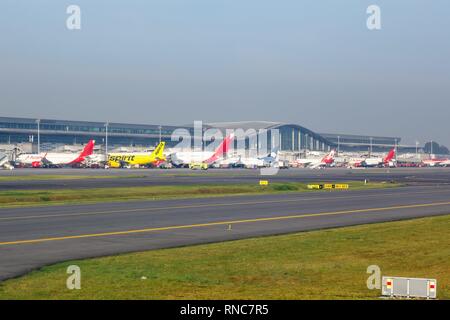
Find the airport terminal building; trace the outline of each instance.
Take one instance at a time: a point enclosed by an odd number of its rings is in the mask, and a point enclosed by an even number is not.
[[[51,150],[58,146],[65,145],[81,145],[92,139],[96,140],[96,144],[101,148],[108,142],[109,147],[153,147],[161,140],[166,141],[167,147],[174,147],[179,141],[171,141],[172,133],[177,129],[182,129],[193,135],[194,129],[193,125],[176,126],[153,124],[133,124],[44,119],[0,117],[0,145],[13,145],[26,144],[32,146],[32,152],[36,152],[38,143],[41,151],[46,150]],[[244,121],[237,122],[203,123],[203,129],[215,128],[223,131],[241,129],[246,132],[265,130],[269,132],[268,144],[271,144],[270,129],[277,129],[279,133],[279,145],[281,151],[300,152],[305,150],[318,151],[327,151],[334,148],[344,151],[366,151],[370,149],[374,151],[385,151],[396,145],[400,146],[401,137],[388,137],[321,133],[317,133],[298,124],[291,124],[263,121]],[[247,148],[251,141],[247,141]]]

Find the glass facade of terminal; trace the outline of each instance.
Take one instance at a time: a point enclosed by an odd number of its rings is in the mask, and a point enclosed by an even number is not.
[[[327,151],[334,147],[333,143],[325,138],[302,127],[294,125],[283,125],[278,128],[280,130],[281,142],[281,150],[297,152],[308,149],[308,150]]]
[[[243,129],[244,132],[253,129],[257,132],[261,129],[268,130],[267,148],[271,150],[276,143],[282,151],[300,152],[306,150],[327,151],[340,145],[340,150],[367,150],[371,144],[374,151],[385,150],[400,142],[400,138],[392,137],[375,137],[351,135],[323,134],[317,134],[308,129],[298,125],[254,121],[254,122],[217,123],[212,126],[204,124],[204,129],[211,128],[217,128],[223,132],[227,129]],[[41,119],[39,123],[40,137],[41,144],[58,145],[84,144],[91,139],[97,140],[97,145],[104,145],[106,136],[106,123],[98,122],[57,120]],[[178,141],[171,141],[171,135],[175,129],[181,128],[193,135],[193,127],[186,126],[180,127],[176,126],[108,123],[108,143],[111,147],[120,146],[152,147],[158,143],[160,138],[165,141],[168,147],[172,147],[178,144]],[[29,142],[37,144],[38,123],[36,119],[0,117],[0,144],[13,144]],[[261,142],[246,138],[246,148],[249,148],[251,143],[261,144]],[[270,129],[277,129],[279,133],[278,137],[271,137]],[[279,139],[278,143],[273,142],[275,138]]]
[[[98,144],[104,144],[106,136],[106,129],[108,129],[108,144],[122,146],[152,146],[159,142],[159,137],[169,142],[170,146],[170,136],[175,128],[179,128],[173,126],[143,125],[112,123],[89,122],[79,121],[50,120],[42,119],[39,121],[40,143],[69,144],[84,144],[91,139],[96,139]],[[37,143],[38,124],[36,119],[13,118],[8,118],[0,117],[0,143],[5,143],[10,144],[28,142]]]
[[[328,140],[334,144],[339,146],[341,150],[362,151],[367,151],[370,149],[375,152],[381,151],[385,151],[399,145],[401,141],[401,137],[390,137],[368,136],[353,135],[341,134],[337,134],[321,133],[320,135],[324,137]]]

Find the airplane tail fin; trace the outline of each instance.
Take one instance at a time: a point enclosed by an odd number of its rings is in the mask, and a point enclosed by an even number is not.
[[[278,160],[279,152],[279,146],[275,147],[271,150],[271,151],[269,155],[271,157],[277,160]]]
[[[213,155],[208,159],[204,162],[208,163],[212,163],[228,152],[230,145],[232,142],[234,138],[234,134],[232,133],[224,139],[215,151]]]
[[[161,142],[160,142],[153,152],[152,155],[155,159],[160,160],[164,160],[165,158],[163,153],[164,151],[165,146],[165,142],[163,141]]]
[[[334,161],[335,153],[336,155],[336,150],[332,149],[334,150],[329,151],[331,152],[329,153],[323,158],[321,162],[324,163],[330,163]]]
[[[82,162],[85,160],[85,157],[92,155],[95,144],[95,140],[89,140],[89,141],[81,152],[77,158],[70,162],[70,164],[74,164]],[[47,156],[45,155],[42,159],[43,162],[47,161],[45,157]]]
[[[395,155],[395,148],[391,149],[387,155],[383,160],[384,163],[388,163],[392,160],[394,159]]]
[[[87,156],[92,155],[94,148],[95,144],[95,140],[90,140],[86,145],[78,157],[83,158]]]

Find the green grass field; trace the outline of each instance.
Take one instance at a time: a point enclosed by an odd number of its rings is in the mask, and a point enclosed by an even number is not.
[[[68,189],[44,190],[20,190],[0,191],[0,207],[9,207],[29,205],[60,204],[77,203],[84,203],[106,201],[151,200],[178,198],[206,197],[217,196],[259,194],[290,192],[315,192],[307,189],[307,184],[301,183],[275,183],[268,186],[260,186],[256,184],[224,185],[189,185],[167,186],[158,186],[122,188]],[[350,190],[396,187],[400,184],[384,183],[377,183],[349,182]],[[327,190],[321,190],[321,192],[332,192]],[[333,192],[346,192],[342,191],[334,190]]]
[[[438,299],[450,299],[450,215],[445,216],[343,228],[226,242],[221,243],[152,251],[62,263],[47,267],[20,278],[6,281],[0,284],[0,299],[378,299],[381,290],[368,290],[366,286],[367,275],[366,270],[369,265],[379,265],[383,275],[437,278],[438,282]],[[81,290],[67,290],[66,285],[66,267],[74,264],[81,268]]]

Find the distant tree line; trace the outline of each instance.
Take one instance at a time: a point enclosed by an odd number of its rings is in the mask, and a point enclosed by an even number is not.
[[[450,154],[450,150],[445,146],[444,145],[440,145],[436,142],[427,142],[424,147],[424,152],[426,153],[441,154]]]

